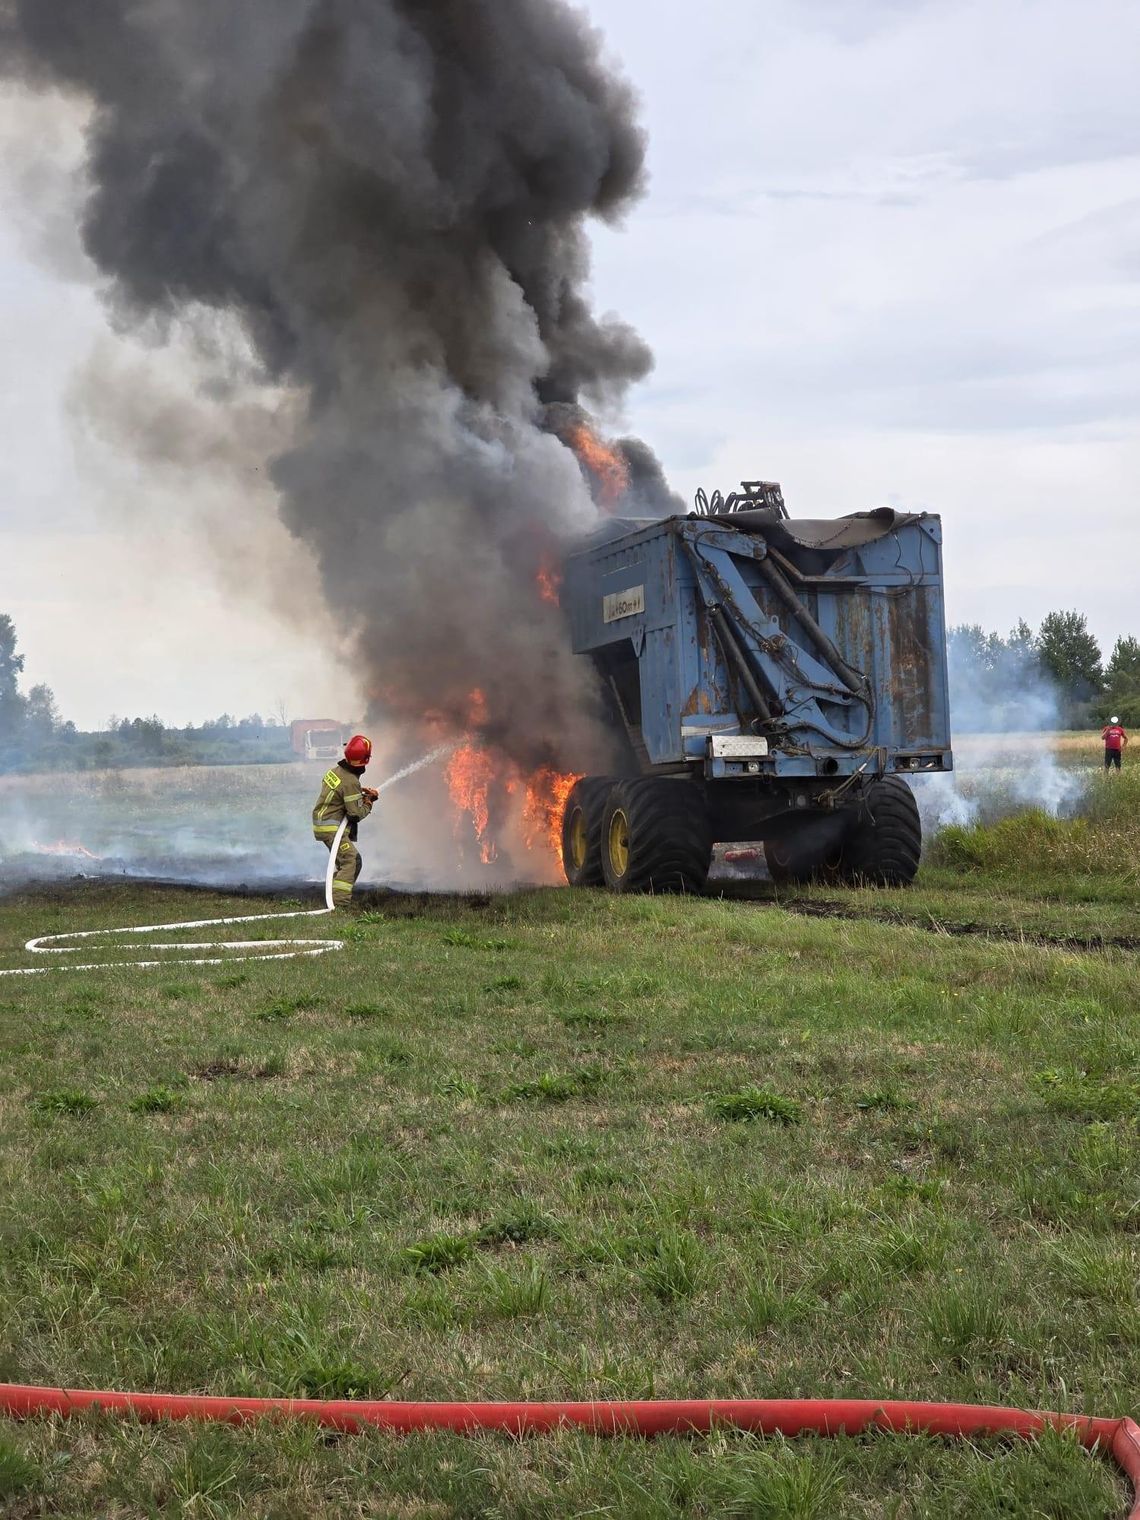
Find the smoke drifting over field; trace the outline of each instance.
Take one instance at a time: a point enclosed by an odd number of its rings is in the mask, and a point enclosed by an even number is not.
[[[966,826],[1030,807],[1061,817],[1076,809],[1088,778],[1058,764],[1052,737],[1061,725],[1061,704],[1056,690],[1029,651],[1006,651],[997,662],[983,669],[962,642],[950,639],[948,665],[955,772],[914,777],[913,783],[927,836],[948,825]]]
[[[0,842],[0,891],[33,880],[135,877],[214,886],[271,887],[296,892],[323,881],[328,854],[314,844],[308,818],[324,765],[267,764],[186,766],[79,772],[62,788],[54,771],[32,776],[0,776],[0,812],[6,827]],[[382,755],[368,777],[381,791],[377,825],[365,824],[359,839],[365,863],[362,887],[382,884],[417,889],[506,887],[520,882],[553,883],[562,880],[557,854],[538,829],[529,842],[515,837],[491,865],[483,863],[471,840],[462,849],[443,778],[449,745],[398,768]]]
[[[429,707],[457,729],[467,720],[472,687],[482,688],[496,743],[521,765],[561,762],[588,698],[583,667],[567,652],[558,614],[534,592],[535,578],[562,536],[591,522],[595,508],[575,457],[548,425],[551,408],[611,409],[652,364],[648,348],[626,324],[590,310],[587,218],[616,219],[642,188],[644,144],[630,87],[606,65],[598,35],[562,0],[150,0],[10,0],[0,12],[0,67],[27,88],[63,91],[91,104],[83,246],[103,276],[116,322],[172,331],[217,313],[237,324],[250,346],[241,363],[214,350],[214,386],[247,384],[251,367],[288,427],[271,465],[284,523],[313,553],[327,598],[378,710],[411,722]],[[646,447],[631,440],[624,451],[646,506],[669,502],[660,472]]]

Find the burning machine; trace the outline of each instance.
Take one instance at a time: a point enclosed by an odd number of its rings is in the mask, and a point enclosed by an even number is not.
[[[751,481],[727,499],[698,497],[697,513],[660,520],[611,520],[568,558],[562,594],[575,649],[594,660],[628,759],[626,777],[587,777],[576,784],[565,809],[563,853],[568,878],[575,884],[607,884],[615,890],[699,889],[708,873],[713,841],[761,840],[774,878],[797,881],[820,873],[900,885],[914,878],[922,845],[918,813],[906,776],[951,769],[939,518],[881,509],[833,520],[789,521],[778,485]]]

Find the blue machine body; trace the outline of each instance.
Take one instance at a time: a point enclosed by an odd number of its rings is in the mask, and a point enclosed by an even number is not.
[[[829,521],[798,522],[762,511],[610,522],[567,558],[562,596],[575,650],[594,659],[642,770],[702,775],[706,780],[835,778],[940,771],[952,769],[939,517],[882,510]]]

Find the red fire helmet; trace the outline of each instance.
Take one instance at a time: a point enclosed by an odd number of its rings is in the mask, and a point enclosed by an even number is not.
[[[369,762],[372,750],[372,743],[367,737],[358,734],[351,737],[345,746],[345,758],[349,764],[359,766],[366,766]]]

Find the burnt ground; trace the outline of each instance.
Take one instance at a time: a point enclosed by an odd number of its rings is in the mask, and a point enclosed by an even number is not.
[[[864,901],[848,903],[838,899],[808,898],[784,895],[769,881],[719,883],[715,895],[726,899],[769,904],[806,917],[846,920],[867,920],[900,927],[915,928],[950,937],[978,937],[999,941],[1041,945],[1053,948],[1077,951],[1121,950],[1140,951],[1140,935],[1108,935],[1097,932],[1028,931],[1016,926],[973,918],[957,918],[932,914],[928,911],[908,913],[892,903],[874,907]]]

